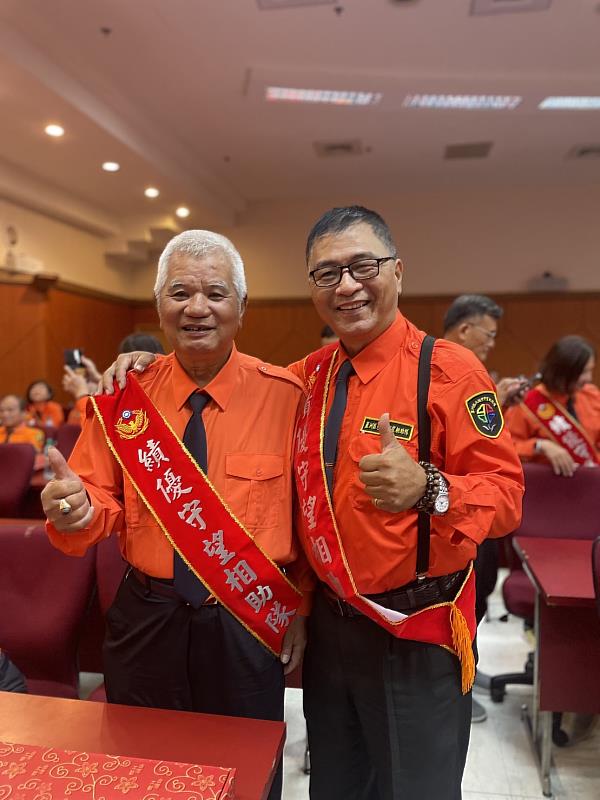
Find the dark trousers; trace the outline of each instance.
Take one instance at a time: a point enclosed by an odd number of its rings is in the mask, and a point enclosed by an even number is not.
[[[497,581],[498,569],[498,539],[486,539],[479,545],[476,560],[475,558],[474,566],[476,581],[476,616],[477,623],[478,625],[487,613],[487,603],[489,595],[493,592]]]
[[[108,701],[113,703],[283,721],[284,705],[284,681],[282,663],[267,650],[232,616],[221,605],[208,605],[196,610],[177,597],[167,597],[149,592],[130,572],[122,583],[112,606],[107,613],[107,630],[104,648],[105,683]],[[269,798],[275,800],[281,796],[282,772],[280,763]]]
[[[459,663],[456,657],[441,647],[397,639],[365,617],[345,618],[336,615],[322,593],[318,591],[309,625],[308,644],[304,659],[303,688],[311,759],[310,800],[460,800],[461,784],[470,735],[471,694],[462,695]]]

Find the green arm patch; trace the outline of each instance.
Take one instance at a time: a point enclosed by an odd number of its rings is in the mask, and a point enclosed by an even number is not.
[[[495,392],[487,391],[483,391],[469,397],[465,402],[469,416],[474,426],[479,433],[489,438],[498,438],[504,427],[504,421],[500,407]]]

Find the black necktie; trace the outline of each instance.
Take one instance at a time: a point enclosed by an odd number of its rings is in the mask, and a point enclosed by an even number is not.
[[[206,433],[202,417],[202,411],[210,398],[206,393],[195,392],[190,395],[188,402],[193,412],[185,428],[183,439],[184,444],[206,475],[207,472],[207,446]],[[174,555],[174,586],[179,595],[195,608],[199,608],[209,596],[208,591],[175,550]],[[198,535],[202,535],[202,531],[198,531]]]
[[[340,367],[336,380],[335,394],[325,427],[323,448],[326,476],[330,497],[333,498],[333,486],[334,470],[337,456],[338,440],[341,426],[347,402],[348,384],[348,377],[355,372],[350,360],[346,360]]]

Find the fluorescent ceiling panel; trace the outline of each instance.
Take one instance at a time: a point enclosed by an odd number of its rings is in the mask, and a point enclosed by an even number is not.
[[[499,95],[425,94],[406,95],[402,106],[409,108],[426,108],[456,110],[511,110],[517,108],[523,100],[522,96]]]
[[[374,92],[348,91],[313,89],[302,89],[286,87],[280,87],[268,86],[265,92],[265,99],[270,102],[315,103],[349,106],[364,106],[378,104],[382,97],[382,93]]]
[[[600,96],[551,96],[546,98],[539,104],[538,108],[542,110],[555,109],[578,110],[600,110]]]

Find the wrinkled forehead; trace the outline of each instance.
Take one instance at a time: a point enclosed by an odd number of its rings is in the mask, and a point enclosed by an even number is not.
[[[174,253],[168,264],[165,282],[167,287],[183,282],[202,283],[208,281],[216,281],[233,288],[233,270],[231,262],[226,253],[216,248],[198,256],[185,253]]]

